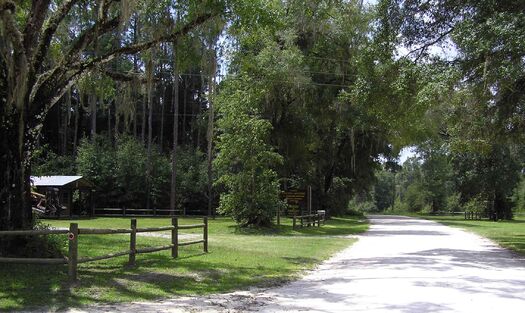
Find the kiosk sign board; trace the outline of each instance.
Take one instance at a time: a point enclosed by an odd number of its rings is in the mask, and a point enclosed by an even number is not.
[[[307,192],[304,190],[288,190],[290,191],[285,191],[281,193],[281,197],[287,203],[287,208],[285,214],[288,216],[301,215],[303,211],[307,208]]]

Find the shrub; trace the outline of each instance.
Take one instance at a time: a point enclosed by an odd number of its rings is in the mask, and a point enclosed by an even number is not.
[[[446,210],[449,212],[458,212],[462,210],[463,209],[461,203],[461,194],[459,193],[454,193],[447,197],[446,202]]]
[[[357,215],[355,216],[363,215],[363,213],[370,213],[377,212],[379,211],[377,207],[374,202],[374,201],[367,200],[363,201],[360,201],[354,198],[355,199],[350,200],[348,204],[348,208],[346,212],[347,214],[352,215]]]

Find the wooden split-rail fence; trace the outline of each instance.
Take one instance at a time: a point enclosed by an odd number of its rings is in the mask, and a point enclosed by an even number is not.
[[[298,226],[303,227],[316,226],[320,227],[322,222],[324,225],[325,219],[325,213],[323,212],[319,212],[321,213],[304,215],[294,216],[292,218],[292,225],[294,229]]]
[[[71,282],[77,281],[78,275],[78,264],[113,258],[128,255],[129,257],[128,264],[132,266],[135,265],[136,254],[149,253],[166,250],[171,250],[171,254],[173,258],[177,258],[179,253],[179,247],[184,246],[203,243],[203,252],[208,252],[208,219],[204,216],[202,224],[182,225],[178,225],[178,218],[172,218],[172,225],[168,226],[147,228],[137,228],[137,219],[131,219],[131,224],[130,229],[105,229],[79,228],[77,223],[70,223],[69,229],[32,230],[0,231],[0,237],[11,236],[27,236],[42,235],[63,234],[67,235],[69,240],[68,255],[63,258],[20,258],[0,257],[0,263],[25,264],[68,264],[68,275]],[[79,235],[109,235],[111,234],[130,234],[130,246],[129,250],[99,256],[79,258],[78,251],[78,241]],[[137,233],[148,232],[160,232],[162,231],[171,231],[171,244],[162,246],[141,248],[136,249]],[[201,228],[203,229],[203,238],[198,240],[179,242],[179,230]]]
[[[114,217],[118,216],[127,217],[155,217],[160,216],[167,217],[177,215],[182,213],[182,210],[176,209],[175,210],[158,208],[143,209],[137,208],[124,208],[95,208],[93,215],[100,217]]]
[[[484,218],[485,217],[484,214],[483,214],[479,212],[469,211],[465,211],[464,214],[464,219],[467,220],[480,220]]]

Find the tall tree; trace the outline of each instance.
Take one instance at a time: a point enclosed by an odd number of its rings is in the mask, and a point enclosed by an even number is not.
[[[104,70],[104,64],[120,56],[133,54],[150,48],[161,42],[172,41],[186,34],[218,13],[209,7],[202,7],[180,24],[175,26],[173,32],[160,32],[155,38],[101,52],[96,57],[89,53],[96,41],[105,36],[110,36],[119,26],[127,23],[127,16],[123,12],[120,2],[128,2],[112,0],[101,1],[96,12],[93,6],[85,6],[92,14],[92,22],[79,32],[74,34],[71,42],[61,47],[63,52],[53,64],[48,63],[49,53],[57,29],[75,6],[81,2],[77,0],[66,0],[54,3],[50,0],[32,0],[29,10],[8,0],[0,0],[0,125],[0,147],[2,151],[0,170],[2,174],[0,184],[0,230],[30,228],[32,224],[30,198],[30,157],[43,121],[47,113],[73,84],[86,73],[100,69]],[[222,9],[220,5],[212,7]]]
[[[172,44],[173,50],[173,90],[172,94],[173,122],[173,133],[172,154],[171,152],[172,162],[171,187],[170,194],[170,209],[174,212],[176,208],[176,199],[177,159],[178,137],[179,121],[179,67],[177,59],[178,57],[178,42],[174,40]]]
[[[207,138],[207,165],[208,187],[208,207],[207,212],[208,216],[212,216],[214,214],[212,206],[213,204],[213,170],[212,166],[213,154],[214,122],[215,116],[214,107],[216,82],[217,60],[215,45],[210,46],[210,73],[208,81],[208,115]]]

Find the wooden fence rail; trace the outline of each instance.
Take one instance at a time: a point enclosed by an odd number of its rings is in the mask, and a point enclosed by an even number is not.
[[[486,217],[485,216],[485,215],[479,212],[469,211],[465,211],[464,214],[464,219],[467,220],[480,220]]]
[[[175,210],[159,208],[154,208],[148,209],[142,208],[94,208],[94,216],[105,217],[153,217],[160,216],[167,217],[176,215],[182,213],[182,210],[178,209]]]
[[[298,226],[297,224],[297,220],[299,220],[300,224],[301,227],[308,226],[315,226],[316,222],[318,227],[322,226],[321,225],[321,221],[325,222],[324,221],[324,215],[319,213],[317,214],[311,214],[307,215],[293,216],[292,219],[292,225],[294,229]]]
[[[0,237],[11,236],[43,235],[60,234],[67,234],[69,241],[67,257],[61,258],[16,258],[0,257],[0,263],[23,264],[68,264],[68,275],[71,282],[77,281],[78,275],[78,264],[83,263],[96,261],[129,255],[128,264],[132,266],[135,265],[136,258],[136,254],[145,253],[149,253],[166,250],[171,250],[171,254],[173,258],[178,258],[178,247],[202,243],[204,252],[208,253],[208,219],[204,216],[202,224],[182,225],[178,225],[178,218],[173,217],[171,226],[143,228],[137,228],[137,219],[131,219],[131,224],[130,229],[103,229],[79,228],[77,223],[71,223],[68,230],[32,230],[10,231],[0,231]],[[109,235],[111,234],[130,234],[130,246],[129,250],[98,256],[78,258],[78,239],[79,235]],[[143,232],[150,232],[171,231],[171,244],[162,246],[141,248],[140,250],[136,248],[137,239],[135,234]],[[191,241],[179,242],[179,230],[184,229],[194,229],[197,228],[203,228],[203,239]]]

